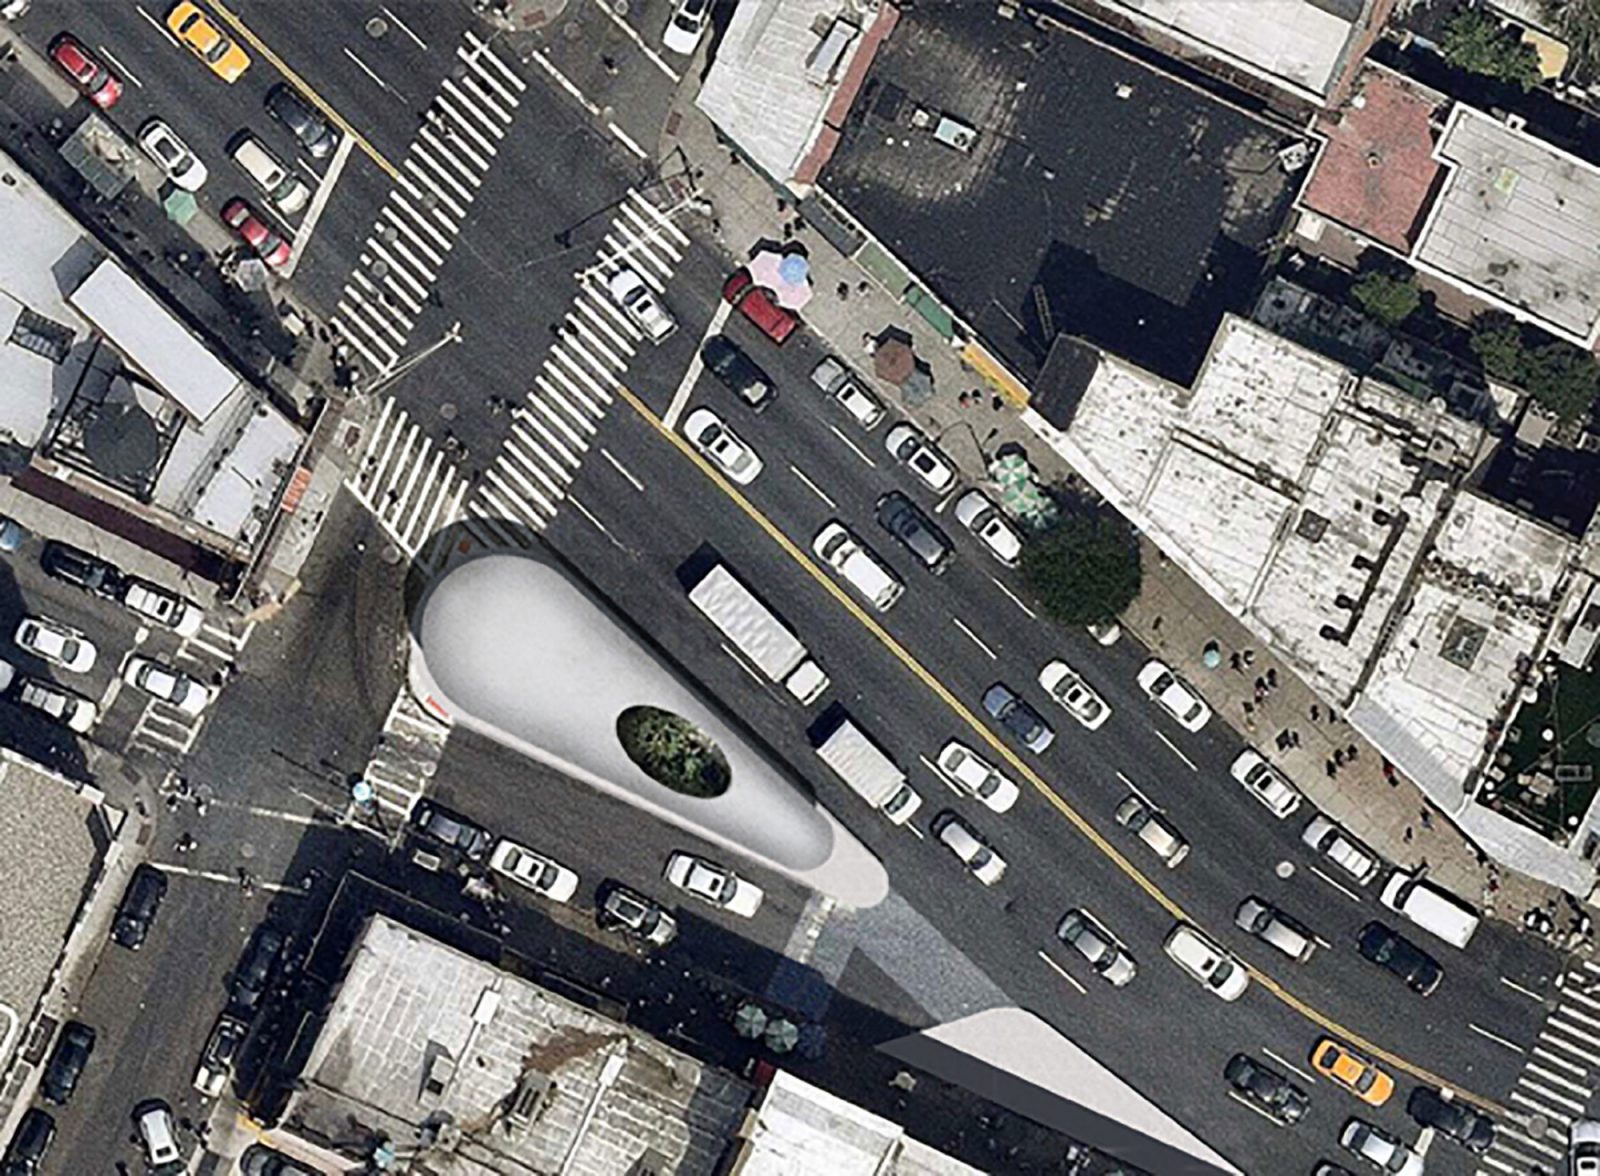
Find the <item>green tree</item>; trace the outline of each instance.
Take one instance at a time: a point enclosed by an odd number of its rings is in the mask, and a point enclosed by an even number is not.
[[[1571,51],[1573,78],[1585,84],[1591,84],[1600,78],[1600,6],[1592,0],[1544,0],[1544,11]]]
[[[1477,8],[1463,8],[1446,24],[1441,47],[1445,58],[1451,65],[1469,72],[1490,77],[1528,89],[1538,84],[1541,78],[1537,51],[1493,15]]]
[[[1474,319],[1471,346],[1489,376],[1501,381],[1521,385],[1526,373],[1527,352],[1522,339],[1522,329],[1515,321],[1504,315],[1490,314]]]
[[[624,749],[637,766],[659,783],[683,795],[700,798],[721,796],[731,784],[731,771],[724,755],[711,738],[686,719],[663,709],[646,705],[636,705],[623,710],[616,721],[617,733]]]
[[[1076,625],[1110,622],[1140,593],[1142,574],[1138,547],[1123,520],[1111,514],[1067,514],[1050,530],[1032,537],[1023,549],[1021,571],[1046,614],[1059,622]]]
[[[1397,326],[1411,315],[1420,305],[1421,295],[1415,284],[1409,277],[1397,278],[1381,271],[1371,271],[1361,276],[1351,288],[1351,296],[1368,314],[1390,327]]]
[[[1506,314],[1487,314],[1474,320],[1471,344],[1487,374],[1496,379],[1523,388],[1535,401],[1565,421],[1577,420],[1588,412],[1600,391],[1600,366],[1593,355],[1564,341],[1552,341],[1536,347],[1529,347],[1523,328]]]

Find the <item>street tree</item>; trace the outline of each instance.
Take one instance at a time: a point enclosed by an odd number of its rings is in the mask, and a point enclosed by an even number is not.
[[[1050,530],[1032,537],[1023,547],[1022,572],[1045,613],[1058,622],[1077,625],[1111,622],[1138,595],[1143,578],[1138,545],[1123,519],[1108,512],[1076,512],[1064,514]]]

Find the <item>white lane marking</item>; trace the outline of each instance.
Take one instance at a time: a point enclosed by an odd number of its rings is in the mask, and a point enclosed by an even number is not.
[[[1582,1078],[1587,1075],[1587,1068],[1555,1054],[1541,1046],[1534,1046],[1531,1051],[1533,1055],[1550,1064],[1559,1066]],[[1540,1040],[1545,1040],[1545,1035],[1541,1033]]]
[[[1576,1114],[1580,1115],[1585,1111],[1586,1100],[1576,1100],[1530,1079],[1525,1072],[1519,1079],[1518,1085],[1541,1097],[1545,1098],[1569,1108]]]
[[[912,823],[908,822],[904,827],[920,840],[926,840],[926,834]]]
[[[164,873],[179,875],[239,886],[241,881],[238,875],[193,868],[174,863],[158,862],[155,865]],[[263,881],[253,881],[252,885],[257,889],[271,893],[304,893],[301,887]]]
[[[629,482],[633,485],[636,490],[642,493],[645,488],[643,483],[635,476],[613,455],[603,445],[599,451],[617,471]]]
[[[1500,1045],[1507,1049],[1520,1054],[1527,1053],[1524,1048],[1474,1023],[1468,1022],[1468,1028],[1479,1035]]]
[[[1030,608],[1001,581],[997,578],[991,575],[990,578],[1000,591],[1005,595],[1022,611],[1031,619],[1037,619],[1037,613]]]
[[[1313,938],[1318,945],[1329,951],[1333,950],[1333,945],[1322,937],[1314,933]]]
[[[348,47],[342,47],[345,55],[354,63],[376,84],[386,92],[400,101],[409,103],[409,101],[403,94],[388,83],[369,67]]]
[[[797,467],[790,463],[789,467],[792,473],[827,505],[830,509],[837,510],[837,503],[818,487],[816,483]]]
[[[1412,1149],[1418,1157],[1425,1158],[1433,1143],[1436,1136],[1435,1128],[1425,1127],[1419,1134],[1417,1141],[1412,1145]]]
[[[600,108],[593,102],[550,61],[543,52],[535,48],[529,50],[529,59],[536,63],[564,90],[585,109],[591,117],[599,117]]]
[[[385,5],[379,5],[380,9],[390,21],[411,39],[420,49],[427,50],[429,46],[402,20]]]
[[[701,346],[697,347],[663,417],[663,424],[669,429],[674,429],[686,405],[693,388],[703,370],[703,362],[701,358],[701,348],[709,337],[719,332],[733,307],[724,300],[719,300],[718,306],[701,339]]]
[[[1337,890],[1358,903],[1362,901],[1362,896],[1327,874],[1316,866],[1308,866],[1309,871]]]
[[[1226,1094],[1235,1102],[1266,1119],[1274,1125],[1281,1128],[1283,1124],[1259,1107],[1242,1097],[1235,1090],[1229,1089]]]
[[[1520,1176],[1518,1169],[1488,1154],[1479,1157],[1480,1162],[1490,1165],[1490,1166],[1508,1174],[1508,1176]]]
[[[102,44],[97,47],[100,55],[112,65],[119,75],[134,83],[137,87],[144,88],[141,80],[121,62]]]
[[[1542,1004],[1544,1000],[1542,995],[1506,977],[1500,977],[1500,983],[1505,986],[1528,997],[1533,1000]]]
[[[604,0],[594,0],[595,5],[638,47],[640,51],[676,85],[682,79],[652,47],[647,44],[636,30],[618,15],[615,5]]]
[[[1145,793],[1122,771],[1118,770],[1116,774],[1121,781],[1152,810],[1160,811],[1158,805]]]
[[[962,789],[946,774],[940,770],[936,764],[924,755],[919,755],[919,761],[937,778],[956,795],[962,797],[967,797],[971,795]]]
[[[1600,1039],[1585,1031],[1558,1018],[1569,1015],[1570,1011],[1564,1008],[1553,1014],[1546,1024],[1548,1028],[1557,1029],[1563,1034],[1580,1040],[1591,1046],[1600,1047]]]
[[[1193,771],[1198,772],[1198,767],[1170,738],[1157,729],[1154,733]]]
[[[326,178],[317,185],[310,207],[295,233],[290,256],[282,271],[283,276],[286,280],[292,277],[332,196],[336,183],[353,151],[355,143],[354,136],[342,136],[329,165]]]
[[[568,500],[577,509],[599,530],[618,547],[622,547],[619,541],[599,519],[575,497],[569,496]]]
[[[1537,1063],[1531,1061],[1526,1064],[1524,1072],[1538,1074],[1542,1081],[1554,1083],[1567,1088],[1581,1095],[1586,1099],[1593,1093],[1590,1089],[1565,1077],[1545,1068]]]
[[[1073,986],[1082,995],[1086,995],[1086,988],[1042,950],[1038,950],[1036,955],[1063,979]]]
[[[748,675],[760,685],[767,686],[767,680],[753,668],[745,658],[725,643],[719,643],[720,648]]]
[[[619,142],[639,159],[643,160],[648,158],[648,153],[615,122],[608,122],[607,126],[609,130]]]
[[[869,467],[876,468],[876,463],[836,426],[830,423],[828,428]]]
[[[983,641],[974,631],[958,618],[952,617],[952,622],[984,652],[993,660],[997,660],[997,655],[992,648]]]
[[[1545,1105],[1532,1098],[1525,1095],[1519,1090],[1513,1090],[1508,1098],[1521,1103],[1550,1118],[1558,1121],[1563,1129],[1572,1121],[1572,1116]]]
[[[149,13],[140,5],[136,5],[136,9],[142,17],[156,29],[173,46],[178,47],[179,43],[174,35],[159,21]]]
[[[1310,1084],[1315,1084],[1316,1080],[1314,1076],[1270,1049],[1264,1046],[1260,1050],[1265,1055],[1304,1079]]]

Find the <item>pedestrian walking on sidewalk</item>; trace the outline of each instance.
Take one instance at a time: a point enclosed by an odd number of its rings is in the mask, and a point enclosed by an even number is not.
[[[1404,843],[1409,844],[1413,841],[1414,835],[1412,827],[1408,825],[1404,830],[1403,839]]]
[[[1431,830],[1433,826],[1433,819],[1431,810],[1423,809],[1420,815],[1420,820],[1423,827]]]
[[[1269,689],[1276,689],[1278,684],[1276,671],[1275,667],[1269,667],[1266,671],[1265,678]]]
[[[1243,668],[1242,657],[1238,651],[1234,651],[1230,657],[1230,665],[1233,670],[1242,674]]]

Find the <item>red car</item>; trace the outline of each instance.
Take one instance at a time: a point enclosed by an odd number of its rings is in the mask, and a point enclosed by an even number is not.
[[[799,327],[799,319],[794,313],[777,305],[765,289],[755,286],[749,270],[742,268],[728,278],[723,288],[723,298],[772,340],[780,345]]]
[[[95,106],[103,110],[109,109],[121,98],[124,88],[123,83],[91,55],[78,40],[69,34],[63,33],[51,44],[50,57],[57,66]]]
[[[231,227],[242,240],[247,243],[268,266],[277,269],[285,265],[291,256],[291,245],[274,231],[241,199],[234,199],[224,206],[221,213],[224,223]]]

